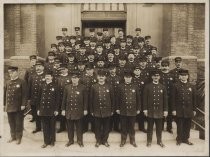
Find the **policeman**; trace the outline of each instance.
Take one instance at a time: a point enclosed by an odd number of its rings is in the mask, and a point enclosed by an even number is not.
[[[56,56],[55,52],[51,51],[49,51],[48,54],[45,64],[45,69],[48,70],[52,71],[54,64]]]
[[[84,61],[79,61],[77,65],[78,73],[79,73],[81,77],[82,76],[86,73],[85,72],[86,65]]]
[[[103,33],[101,32],[97,32],[97,44],[101,42],[103,42]]]
[[[94,84],[91,88],[90,93],[90,105],[91,103],[90,110],[91,114],[94,116],[95,120],[95,132],[96,142],[95,147],[99,147],[100,144],[104,144],[107,147],[109,147],[108,140],[110,125],[110,118],[113,114],[115,107],[114,96],[114,92],[112,87],[106,83],[106,71],[102,70],[99,70],[97,75],[98,83]]]
[[[111,85],[114,89],[114,97],[116,98],[118,90],[117,92],[117,90],[118,86],[122,80],[121,80],[120,76],[116,75],[116,66],[117,65],[113,64],[109,66],[109,77],[108,75],[106,82],[107,80],[107,83]],[[119,127],[120,120],[119,113],[118,115],[115,111],[112,117],[111,118],[110,128],[111,132],[113,128],[114,131],[120,132],[120,125]],[[115,103],[117,106],[116,102],[117,103],[115,98]],[[116,107],[115,110],[116,112]]]
[[[143,56],[141,57],[145,56],[146,50],[145,45],[145,41],[143,37],[139,37],[138,40],[139,50],[140,48],[139,52],[140,50],[140,56]]]
[[[127,56],[128,55],[129,51],[126,47],[126,39],[124,38],[122,39],[120,39],[120,54]]]
[[[46,71],[45,74],[45,82],[43,82],[41,88],[40,86],[39,92],[37,110],[37,115],[40,116],[43,128],[44,142],[44,143],[41,147],[41,148],[45,148],[49,145],[54,146],[55,140],[55,116],[59,115],[58,114],[58,108],[59,108],[57,96],[57,87],[55,83],[53,81],[53,76],[52,71]]]
[[[127,35],[126,42],[126,47],[129,51],[133,49],[133,36],[131,35]]]
[[[31,133],[36,133],[40,131],[41,131],[41,122],[40,118],[37,114],[37,108],[39,101],[39,89],[42,85],[43,82],[45,82],[44,65],[45,64],[41,61],[37,61],[35,65],[36,73],[30,77],[29,82],[28,102],[31,106],[32,112],[32,114],[35,119],[36,123],[36,127],[34,131]]]
[[[182,66],[182,58],[180,57],[176,57],[175,60],[175,68],[170,71],[172,73],[173,77],[175,83],[180,81],[179,77],[180,75],[179,74],[179,70],[185,70],[187,69],[183,69]]]
[[[64,93],[62,105],[62,113],[63,117],[65,115],[67,120],[68,136],[69,141],[68,142],[65,146],[67,147],[73,144],[74,142],[74,125],[76,125],[77,141],[80,147],[84,147],[83,142],[83,136],[82,121],[82,117],[85,115],[87,115],[87,108],[88,98],[87,91],[85,86],[79,83],[79,74],[76,70],[72,75],[72,79],[71,77],[72,84],[67,85],[64,90]]]
[[[68,29],[66,28],[62,28],[62,33],[63,37],[62,35],[62,41],[65,42],[69,42],[69,36],[67,34]]]
[[[64,41],[62,40],[62,36],[56,36],[57,43]]]
[[[94,50],[90,50],[87,56],[88,60],[88,62],[86,63],[93,65],[94,68],[96,63],[95,58],[95,51]]]
[[[81,76],[81,82],[84,86],[85,85],[88,95],[89,98],[89,95],[91,86],[97,82],[97,78],[94,72],[94,68],[92,64],[87,64],[86,69],[85,75]],[[83,132],[87,132],[88,130],[88,124],[91,123],[91,131],[94,132],[95,127],[94,120],[93,116],[90,113],[90,105],[92,105],[88,103],[88,108],[87,106],[88,111],[88,115],[83,118]]]
[[[85,44],[83,44],[80,46],[80,50],[79,53],[77,53],[75,57],[77,61],[87,61],[88,60],[87,57],[86,49]]]
[[[68,71],[67,64],[61,64],[59,69],[60,73],[60,74],[57,79],[57,84],[58,94],[59,110],[58,110],[59,112],[58,119],[60,123],[60,127],[58,131],[56,132],[59,133],[65,130],[66,126],[66,119],[65,117],[61,115],[61,107],[63,99],[63,94],[65,86],[71,83],[71,77],[68,73]]]
[[[75,57],[75,53],[69,53],[68,56],[69,63],[68,61],[67,66],[69,74],[71,74],[71,72],[77,69],[77,66]]]
[[[179,73],[180,81],[175,83],[172,93],[172,113],[175,117],[176,115],[177,129],[177,137],[176,139],[177,143],[175,144],[180,145],[181,143],[185,143],[189,145],[193,145],[193,143],[189,141],[191,124],[192,119],[196,114],[196,90],[195,86],[188,82],[189,74],[188,70],[183,70],[183,69],[179,71]]]
[[[82,41],[83,40],[81,35],[80,34],[80,27],[75,27],[75,31],[76,41]]]
[[[164,85],[165,86],[167,91],[168,105],[168,116],[166,117],[167,125],[167,130],[169,133],[173,133],[172,128],[172,123],[173,117],[172,117],[171,100],[172,100],[171,97],[171,93],[174,82],[173,77],[169,70],[169,61],[165,60],[164,59],[161,63],[162,69],[161,67],[160,83]],[[163,125],[163,131],[164,129],[164,123],[165,119],[164,118]]]
[[[8,143],[10,143],[16,140],[16,144],[20,144],[21,142],[22,137],[23,133],[23,121],[24,123],[23,111],[27,102],[27,85],[25,81],[19,78],[18,73],[18,67],[14,66],[10,66],[8,67],[8,71],[10,78],[10,80],[6,83],[4,91],[4,101],[5,111],[7,112],[9,125],[10,127],[10,133],[11,137],[8,141]]]
[[[52,71],[53,75],[53,81],[57,81],[57,77],[58,78],[60,74],[60,70],[59,70],[61,62],[59,58],[55,58],[55,62],[54,62],[52,70],[49,71]]]
[[[135,147],[137,147],[135,140],[135,132],[134,127],[135,125],[136,115],[140,113],[141,100],[140,96],[139,87],[132,83],[132,72],[130,71],[125,71],[124,78],[125,83],[120,84],[118,90],[117,95],[117,104],[118,104],[116,112],[119,114],[120,114],[121,126],[121,142],[120,147],[122,147],[125,145],[127,137],[127,133],[129,133],[130,140],[130,144],[134,146]]]
[[[147,36],[145,36],[144,40],[145,38],[145,48],[148,50],[152,50],[150,49],[154,46],[151,45],[151,36],[149,35]]]
[[[147,59],[147,68],[148,70],[152,70],[152,69],[156,68],[156,64],[154,60],[153,59],[152,52],[149,50],[147,50],[145,54],[145,55]]]
[[[168,113],[168,104],[167,93],[166,89],[163,85],[159,83],[160,77],[160,71],[155,69],[151,71],[152,82],[146,85],[144,89],[143,96],[143,111],[146,116],[148,116],[147,144],[147,147],[150,147],[152,142],[153,126],[155,122],[156,128],[157,144],[161,146],[161,147],[165,147],[165,146],[162,142],[162,121],[163,117],[166,117]]]
[[[108,28],[103,28],[103,39],[107,38],[108,36],[109,38],[109,33]]]
[[[53,43],[52,45],[51,43],[51,51],[55,52],[56,54],[57,52],[57,45]]]
[[[35,55],[31,55],[30,57],[29,55],[30,63],[30,68],[26,69],[25,76],[24,74],[24,79],[28,85],[29,77],[31,77],[31,75],[35,73],[35,65],[37,60],[37,56]]]
[[[154,47],[154,45],[151,49],[152,54],[153,58],[157,57],[158,56],[157,51],[157,47]]]
[[[124,32],[124,30],[120,28],[119,30],[118,28],[118,37],[116,39],[116,44],[120,44],[121,40],[121,39],[125,39]]]
[[[95,38],[91,38],[90,41],[90,50],[94,50],[95,52],[96,47],[96,43],[97,39]]]
[[[124,73],[125,67],[127,60],[126,56],[124,55],[120,55],[119,60],[119,66],[117,68],[117,72],[116,72],[118,76],[122,77],[121,78],[121,80],[124,79]]]
[[[141,96],[142,94],[143,96],[143,91],[144,87],[147,82],[147,79],[146,81],[144,74],[143,76],[142,71],[139,65],[136,65],[133,72],[134,76],[132,79],[132,81],[138,88]],[[140,109],[140,114],[138,114],[136,118],[137,118],[137,121],[139,126],[139,130],[145,133],[148,131],[146,130],[144,125],[145,119],[143,112],[143,106],[141,105],[141,111]],[[143,97],[141,97],[141,104],[142,104],[143,102]]]
[[[76,40],[76,36],[72,36],[68,37],[70,38],[70,44],[72,48],[72,50],[75,50]]]
[[[134,43],[138,43],[138,39],[141,38],[142,38],[141,35],[141,28],[136,28],[135,30],[136,34],[134,38]]]
[[[97,38],[95,36],[95,29],[94,28],[90,28],[89,30],[89,34],[90,40],[92,39],[96,40]]]
[[[111,47],[110,38],[108,37],[104,39],[104,53],[106,56],[109,52],[113,52],[113,49]]]
[[[162,57],[156,57],[153,59],[155,63],[155,68],[159,70],[161,70],[161,67]]]

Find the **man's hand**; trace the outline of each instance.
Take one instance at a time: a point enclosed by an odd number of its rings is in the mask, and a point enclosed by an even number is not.
[[[64,116],[65,116],[65,110],[62,110],[61,115]]]
[[[113,114],[113,112],[111,112],[111,117]]]
[[[193,111],[193,115],[195,116],[196,115],[196,111]]]
[[[54,111],[54,115],[57,116],[58,115],[58,111]]]
[[[38,109],[37,111],[37,115],[40,115],[40,111]]]
[[[21,106],[21,111],[23,111],[26,107],[25,106]]]
[[[92,116],[95,116],[93,115],[95,114],[91,113]]]
[[[84,115],[86,116],[88,114],[87,110],[84,110]]]
[[[119,114],[120,114],[120,110],[116,110],[116,113]]]
[[[148,112],[149,111],[145,110],[143,111],[145,116],[148,116]]]
[[[137,114],[141,113],[140,112],[140,110],[137,110]]]
[[[175,116],[176,116],[176,111],[172,111],[172,115]]]
[[[167,117],[168,113],[168,111],[164,111],[164,117]]]

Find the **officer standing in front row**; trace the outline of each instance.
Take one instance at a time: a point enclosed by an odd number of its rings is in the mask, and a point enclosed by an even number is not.
[[[55,83],[53,81],[53,75],[52,71],[47,71],[45,74],[45,81],[41,86],[39,90],[39,100],[37,108],[37,115],[40,116],[41,121],[42,123],[44,139],[44,143],[41,147],[41,148],[45,148],[49,145],[54,146],[55,138],[55,116],[59,115],[58,114],[58,110],[59,106],[57,100],[57,87]]]
[[[144,89],[143,96],[143,111],[146,116],[148,116],[147,144],[147,147],[150,147],[152,142],[153,126],[155,122],[156,127],[157,143],[159,145],[162,147],[166,147],[165,146],[162,142],[162,125],[163,117],[166,117],[168,113],[168,105],[167,92],[165,86],[159,83],[160,78],[160,74],[159,70],[152,70],[151,72],[152,82],[146,85]]]
[[[119,115],[120,113],[121,127],[121,142],[120,147],[122,147],[125,145],[127,137],[127,133],[129,133],[130,140],[130,144],[134,146],[135,147],[137,147],[135,140],[135,132],[134,127],[135,125],[136,115],[140,113],[141,100],[140,95],[140,91],[137,85],[133,83],[132,82],[132,72],[130,71],[125,71],[124,79],[124,83],[120,84],[118,88],[117,93],[118,106],[116,111]]]
[[[179,71],[179,75],[180,81],[175,84],[173,89],[172,92],[172,113],[175,117],[176,115],[177,129],[177,137],[176,139],[177,143],[175,144],[180,145],[181,143],[185,143],[189,145],[193,145],[193,143],[188,140],[190,135],[191,122],[194,115],[195,117],[196,113],[196,90],[195,86],[188,82],[189,77],[189,73],[188,70],[183,70],[183,69]]]
[[[79,75],[78,71],[76,71],[72,73],[72,77],[71,78],[72,84],[67,85],[64,90],[63,100],[62,105],[62,113],[63,117],[65,115],[67,120],[68,136],[69,141],[68,142],[65,146],[67,147],[73,144],[74,142],[74,124],[76,125],[77,141],[80,147],[84,147],[83,142],[83,131],[82,124],[83,116],[86,115],[87,115],[87,107],[88,99],[87,90],[85,86],[80,83],[79,82]]]
[[[8,67],[8,71],[10,78],[10,79],[6,84],[4,91],[4,101],[5,111],[7,112],[9,125],[10,125],[10,131],[11,137],[8,141],[8,143],[10,143],[16,140],[16,144],[20,144],[21,142],[22,137],[23,133],[23,124],[24,120],[23,111],[25,109],[26,101],[27,103],[26,95],[27,91],[26,82],[18,77],[18,67],[14,66],[10,66]]]

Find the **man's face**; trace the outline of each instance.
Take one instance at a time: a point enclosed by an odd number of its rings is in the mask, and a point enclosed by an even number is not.
[[[63,36],[66,36],[67,35],[67,31],[62,31]]]
[[[179,61],[175,62],[176,69],[177,68],[181,68],[182,64],[182,62],[180,61]]]
[[[18,77],[18,71],[14,70],[8,70],[9,75],[11,79],[14,79]]]
[[[182,74],[180,75],[179,76],[180,80],[184,82],[188,80],[189,77],[188,74]]]
[[[99,82],[104,82],[106,78],[106,76],[98,75],[97,78]]]
[[[60,73],[64,75],[68,73],[68,69],[67,68],[63,68],[60,72],[62,72]]]
[[[70,43],[73,44],[75,44],[76,40],[72,38],[71,40],[70,38]]]
[[[151,61],[152,59],[152,55],[147,55],[146,58]]]
[[[126,42],[121,42],[120,45],[121,47],[125,47],[126,46]]]
[[[44,70],[44,66],[42,65],[36,65],[35,68],[37,73],[39,73],[43,71]]]
[[[51,82],[53,78],[52,75],[48,74],[46,74],[45,77],[46,82]]]
[[[93,75],[94,69],[86,69],[86,73],[89,75]]]
[[[51,51],[56,52],[57,50],[57,48],[55,47],[53,47],[52,46]]]
[[[136,36],[140,36],[141,32],[142,31],[136,31]]]
[[[98,40],[102,40],[102,36],[99,36],[97,35]]]
[[[146,40],[145,41],[145,42],[148,46],[151,42],[151,39],[150,38]]]
[[[90,60],[94,60],[95,58],[95,56],[93,55],[88,55],[88,59]]]
[[[113,74],[111,75],[116,74],[116,68],[111,68],[113,69],[109,69],[110,74]]]
[[[102,46],[99,46],[96,48],[97,52],[102,52],[103,50]]]
[[[72,47],[68,46],[66,46],[65,49],[68,53],[69,52],[72,50]]]
[[[138,42],[138,44],[141,48],[142,47],[144,46],[144,42]]]
[[[89,45],[90,44],[90,40],[84,40],[85,45]]]
[[[152,79],[154,82],[158,82],[160,79],[160,75],[158,74],[154,74],[156,75],[152,75]]]
[[[125,83],[127,84],[131,83],[132,79],[132,77],[130,76],[124,76]]]
[[[60,51],[64,51],[65,50],[65,46],[63,45],[59,45],[59,47],[58,47]]]
[[[161,68],[161,61],[157,62],[156,61],[156,66],[158,69]]]
[[[116,38],[114,37],[113,36],[110,40],[111,43],[115,43],[116,42]]]
[[[155,50],[151,50],[152,54],[152,55],[156,56],[157,55],[157,51]]]
[[[119,60],[119,63],[121,67],[125,66],[126,62],[126,60]]]
[[[49,55],[51,56],[48,56],[49,61],[50,60],[54,60],[55,56]]]
[[[75,58],[74,56],[73,56],[67,58],[70,60],[68,61],[73,62]]]
[[[104,36],[108,36],[109,34],[109,32],[107,31],[103,31]]]
[[[139,51],[141,50],[138,49],[134,49],[133,51],[135,56],[139,55]]]
[[[118,33],[119,37],[123,37],[124,35],[125,34],[121,31],[119,32]]]
[[[139,69],[135,69],[134,72],[135,75],[140,75],[141,74],[141,70]]]
[[[90,46],[93,47],[97,46],[96,45],[96,42],[90,42]]]
[[[114,58],[114,54],[110,53],[108,53],[108,58],[109,60],[113,60]]]
[[[84,71],[85,67],[85,65],[81,64],[79,66],[78,64],[78,68],[80,71]]]
[[[104,61],[98,61],[97,63],[98,67],[104,67],[104,63],[105,65]]]
[[[105,43],[105,47],[108,48],[110,48],[111,43]]]
[[[169,71],[169,66],[165,65],[162,65],[161,69],[163,70],[161,71]]]
[[[75,47],[76,50],[79,50],[80,48],[80,44],[76,44]]]
[[[145,61],[141,61],[140,63],[140,67],[143,68],[145,68],[147,64],[147,62]]]
[[[80,54],[83,55],[86,53],[86,49],[85,48],[81,48],[80,50]]]
[[[89,33],[90,37],[94,37],[95,36],[95,32],[91,32]]]
[[[135,57],[133,54],[129,54],[128,57],[129,62],[130,61],[134,61]]]
[[[80,31],[79,30],[75,30],[76,35],[80,35]]]
[[[30,65],[33,66],[35,65],[37,60],[35,59],[31,59],[30,61]]]
[[[71,78],[73,84],[78,84],[79,80],[79,79],[80,78],[75,76]]]
[[[119,48],[115,49],[114,50],[115,54],[119,54],[120,50]]]
[[[132,43],[132,39],[131,38],[127,38],[127,41],[126,42],[130,44]]]

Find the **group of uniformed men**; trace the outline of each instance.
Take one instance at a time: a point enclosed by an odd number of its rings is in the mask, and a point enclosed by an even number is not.
[[[76,126],[77,142],[83,148],[83,133],[89,130],[89,124],[91,124],[91,131],[95,133],[96,142],[95,148],[102,144],[109,148],[108,137],[110,131],[114,130],[121,133],[121,139],[120,148],[125,145],[128,133],[130,138],[130,144],[136,148],[134,124],[138,121],[140,131],[147,133],[147,146],[150,147],[152,142],[153,126],[155,122],[156,128],[157,144],[164,148],[161,135],[164,128],[164,122],[167,121],[167,131],[172,134],[172,121],[175,120],[177,125],[177,132],[176,145],[183,143],[193,145],[188,139],[190,134],[191,120],[195,114],[196,98],[196,90],[194,86],[189,83],[189,71],[182,68],[182,57],[175,57],[175,69],[169,71],[169,61],[163,60],[158,55],[157,48],[151,45],[151,36],[141,37],[141,28],[136,28],[136,37],[129,35],[125,37],[122,29],[118,30],[119,37],[110,36],[106,27],[95,35],[95,30],[91,27],[89,37],[80,36],[80,27],[75,27],[75,36],[67,36],[68,28],[62,28],[63,36],[56,36],[57,44],[51,44],[51,51],[49,52],[45,62],[41,61],[34,55],[30,56],[30,61],[31,67],[26,70],[24,79],[18,78],[18,67],[12,66],[8,67],[8,72],[11,79],[5,84],[5,109],[8,114],[8,119],[10,127],[11,138],[8,142],[16,141],[20,145],[23,132],[23,112],[27,103],[31,106],[32,117],[31,122],[36,122],[36,126],[33,133],[43,130],[44,138],[44,144],[40,147],[44,148],[49,145],[54,146],[56,139],[56,133],[55,125],[56,121],[60,121],[60,127],[57,134],[67,129],[68,137],[67,147],[74,143],[74,125]],[[147,122],[147,129],[145,129],[145,122]]]

